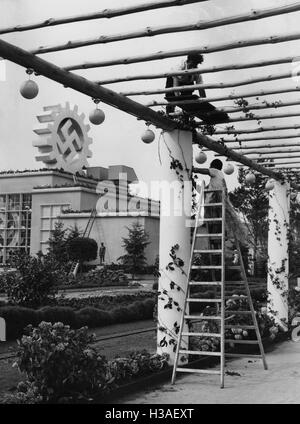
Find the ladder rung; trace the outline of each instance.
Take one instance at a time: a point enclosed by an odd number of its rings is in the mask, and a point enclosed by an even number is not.
[[[255,326],[253,325],[225,325],[225,329],[255,329]]]
[[[220,265],[200,265],[202,266],[197,265],[193,265],[192,268],[193,269],[221,269],[224,268]]]
[[[245,285],[245,282],[243,281],[225,281],[225,284],[229,284],[227,285],[231,284],[235,285],[236,284]]]
[[[220,333],[216,333],[200,332],[183,332],[182,334],[183,336],[187,336],[204,337],[221,337],[221,335]]]
[[[252,312],[250,311],[240,311],[236,310],[238,311],[225,311],[225,313],[233,315],[238,314],[242,314],[240,315],[247,314],[252,314]]]
[[[221,320],[221,316],[205,316],[197,315],[199,316],[191,315],[185,315],[184,317],[185,319],[189,319],[206,320]]]
[[[205,203],[199,207],[212,207],[219,206],[223,206],[223,203],[219,203],[221,202],[217,203]]]
[[[229,339],[225,339],[225,343],[229,343],[242,344],[258,344],[258,341],[256,340],[243,340]]]
[[[221,233],[216,233],[212,234],[196,234],[196,237],[208,237],[212,238],[213,237],[218,238],[223,236],[223,234]]]
[[[187,301],[187,302],[194,303],[192,302],[199,303],[219,303],[223,301],[220,299],[207,299],[203,298],[205,299],[192,298],[188,298]]]
[[[258,358],[262,358],[262,355],[256,354],[258,355],[253,354],[249,354],[233,353],[225,353],[225,356],[230,357],[234,357],[236,358],[241,357]]]
[[[232,270],[241,270],[241,265],[234,265],[226,266],[225,264],[225,269]]]
[[[223,192],[223,190],[209,189],[204,189],[204,192],[207,192],[205,193],[210,192]]]
[[[221,356],[221,353],[219,352],[205,351],[201,351],[183,350],[179,350],[179,353],[182,354],[198,355],[213,356]]]
[[[201,221],[206,222],[212,222],[216,221],[220,222],[224,219],[222,218],[218,217],[220,218],[205,218],[201,219]]]
[[[197,250],[199,249],[195,249],[194,252],[195,253],[222,253],[222,250],[220,249],[206,249],[208,250],[203,249]]]
[[[181,372],[193,373],[206,374],[216,374],[220,375],[220,371],[212,370],[199,369],[183,368],[176,368],[176,371]]]
[[[202,282],[194,281],[190,281],[189,284],[191,286],[218,286],[222,285],[222,282]]]

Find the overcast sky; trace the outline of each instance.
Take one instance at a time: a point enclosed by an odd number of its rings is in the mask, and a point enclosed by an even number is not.
[[[24,69],[12,63],[7,63],[7,82],[0,82],[0,169],[40,168],[41,164],[35,161],[36,149],[32,147],[32,142],[36,137],[32,130],[38,127],[36,116],[42,112],[43,106],[68,102],[78,105],[80,111],[88,115],[94,104],[88,97],[41,77],[35,78],[39,85],[40,92],[37,98],[31,101],[23,99],[19,93],[19,86],[27,77]],[[3,39],[26,49],[32,49],[39,46],[140,29],[150,26],[197,21],[223,17],[248,11],[252,8],[265,8],[289,4],[294,1],[274,0],[212,0],[206,2],[119,17],[66,25],[3,36]],[[293,14],[208,30],[165,35],[138,39],[47,54],[42,57],[60,66],[64,66],[81,62],[115,58],[154,52],[161,50],[204,46],[261,36],[296,32],[299,28],[300,13]],[[106,115],[106,121],[100,126],[91,126],[90,135],[93,139],[91,165],[107,166],[117,164],[132,166],[141,180],[148,182],[158,173],[159,166],[157,137],[155,142],[150,145],[143,144],[139,137],[146,126],[135,118],[106,105],[101,105]],[[141,0],[101,0],[50,0],[0,0],[0,27],[34,22],[51,17],[59,17],[85,13],[132,4],[141,3]],[[251,47],[205,55],[205,65],[221,65],[227,63],[237,63],[291,55],[300,55],[300,42],[296,41],[272,46]],[[145,72],[153,72],[168,71],[183,58],[173,58],[164,60],[79,71],[78,73],[92,80],[116,76],[121,76]],[[286,70],[291,65],[280,65],[264,68],[226,72],[204,75],[204,82],[216,81],[221,82],[272,73]],[[164,88],[164,81],[160,79],[146,81],[136,81],[111,85],[108,87],[116,91],[144,88]],[[235,93],[243,93],[256,88],[260,89],[295,86],[296,82],[291,79],[253,85],[235,89]],[[267,96],[268,100],[298,99],[298,92],[286,95]],[[159,96],[138,96],[133,99],[144,103]],[[257,126],[257,122],[236,124],[237,128]],[[228,179],[230,189],[236,185],[236,173]],[[295,123],[295,119],[284,118],[275,123]],[[207,90],[207,95],[219,95],[221,90]],[[216,105],[232,105],[231,101],[217,103]],[[232,93],[232,89],[223,89],[222,93]],[[296,106],[289,110],[298,110]],[[271,112],[267,110],[261,114]]]

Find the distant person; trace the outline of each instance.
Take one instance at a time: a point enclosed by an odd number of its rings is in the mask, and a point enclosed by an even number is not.
[[[203,80],[201,74],[200,73],[196,74],[186,74],[167,77],[166,84],[166,88],[184,86],[198,84],[202,84]],[[189,54],[187,57],[176,70],[181,71],[192,69],[196,69],[198,65],[202,63],[204,59],[201,54]],[[166,93],[165,99],[169,101],[177,100],[173,98],[180,96],[186,99],[190,97],[192,98],[194,90],[193,89],[189,90],[185,90],[181,92],[179,91]],[[168,105],[166,108],[167,114],[174,112],[175,108],[175,105]],[[204,89],[199,89],[199,94],[201,98],[205,98],[206,94]]]
[[[106,248],[103,242],[102,241],[99,249],[100,265],[103,265],[105,261],[105,258]]]

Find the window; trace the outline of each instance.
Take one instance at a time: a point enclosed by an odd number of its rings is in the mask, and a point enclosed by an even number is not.
[[[31,214],[32,196],[28,193],[23,194],[17,193],[12,194],[1,194],[0,197],[0,264],[5,264],[9,263],[10,257],[17,249],[22,248],[29,253],[30,247],[31,221]]]
[[[41,205],[41,218],[40,233],[41,231],[40,240],[40,249],[43,253],[47,253],[48,245],[48,241],[51,235],[51,232],[54,228],[56,221],[57,223],[57,218],[62,212],[64,210],[69,208],[71,204],[54,204],[52,205]]]

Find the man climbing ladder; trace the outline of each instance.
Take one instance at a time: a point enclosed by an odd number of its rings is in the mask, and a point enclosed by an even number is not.
[[[188,282],[178,339],[172,379],[174,384],[177,372],[185,372],[203,374],[215,374],[220,375],[221,388],[224,388],[225,362],[225,357],[253,357],[262,359],[264,368],[267,369],[267,365],[252,299],[244,267],[238,238],[233,230],[233,243],[238,255],[238,263],[232,264],[232,254],[229,255],[230,262],[225,248],[226,232],[226,190],[209,189],[204,190],[204,203],[200,205],[196,218],[188,276]],[[189,359],[197,356],[212,356],[220,359],[220,370],[191,368]],[[258,347],[259,352],[254,354],[242,350],[243,345],[247,346],[252,345]],[[207,208],[213,208],[218,211],[212,219],[202,212]],[[238,295],[236,290],[227,293],[232,286],[240,287],[241,282],[243,286],[243,295]],[[199,232],[202,223],[209,224],[214,224],[213,232],[209,231],[213,228],[208,225],[207,233]],[[222,200],[214,203],[207,202],[211,193]],[[201,243],[206,239],[214,241],[213,248],[208,244]],[[229,277],[234,275],[233,271],[238,275],[233,282]],[[188,331],[183,331],[184,323],[188,323]],[[233,352],[232,348],[240,347]]]

